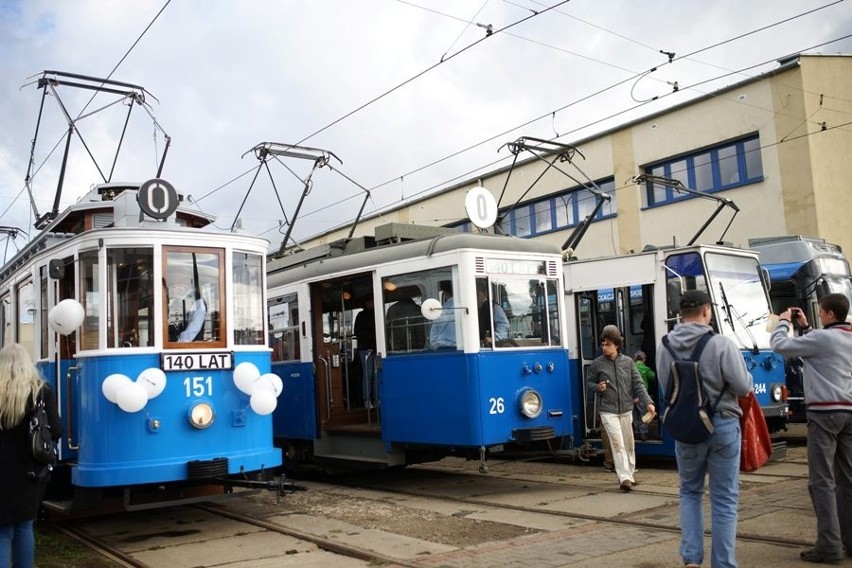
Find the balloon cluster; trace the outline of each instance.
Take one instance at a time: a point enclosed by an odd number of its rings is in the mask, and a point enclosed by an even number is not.
[[[82,305],[78,301],[69,298],[61,301],[48,311],[48,324],[51,329],[63,335],[68,335],[77,329],[83,322],[85,318],[85,311]]]
[[[233,373],[235,386],[244,393],[250,396],[250,405],[253,411],[260,415],[267,415],[273,412],[277,405],[277,398],[283,389],[283,383],[280,377],[273,373],[261,374],[259,370],[253,363],[243,362],[236,366]]]
[[[125,412],[134,413],[143,409],[149,400],[161,394],[166,385],[166,375],[161,369],[152,367],[144,370],[139,374],[135,382],[127,376],[119,373],[109,375],[102,383],[102,391],[106,399],[116,404]]]

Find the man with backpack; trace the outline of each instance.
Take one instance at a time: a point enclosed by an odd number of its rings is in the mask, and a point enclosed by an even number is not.
[[[704,559],[704,534],[702,500],[704,493],[705,474],[709,474],[712,535],[711,566],[715,568],[729,568],[738,566],[735,553],[739,488],[738,483],[741,442],[739,397],[747,395],[754,384],[738,348],[731,338],[714,334],[710,325],[713,315],[711,298],[705,291],[691,290],[682,294],[680,301],[680,321],[657,348],[657,373],[664,392],[669,393],[674,378],[671,371],[674,363],[679,361],[688,360],[704,336],[710,335],[697,359],[697,377],[710,407],[706,409],[712,430],[706,440],[697,442],[676,441],[675,446],[680,482],[681,545],[680,554],[686,567],[699,567]],[[696,405],[693,412],[697,417],[700,411]]]

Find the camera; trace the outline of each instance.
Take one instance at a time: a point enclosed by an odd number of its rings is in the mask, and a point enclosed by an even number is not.
[[[791,313],[791,317],[794,318],[798,318],[801,314],[802,312],[800,308],[794,307],[790,309]]]

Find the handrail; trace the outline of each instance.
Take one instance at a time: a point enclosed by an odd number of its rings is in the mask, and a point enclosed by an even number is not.
[[[79,450],[79,443],[76,445],[73,444],[72,415],[72,394],[74,391],[71,387],[70,381],[71,383],[72,371],[78,371],[80,366],[74,365],[69,367],[66,376],[66,387],[65,391],[66,399],[66,433],[65,438],[69,449],[74,450]]]

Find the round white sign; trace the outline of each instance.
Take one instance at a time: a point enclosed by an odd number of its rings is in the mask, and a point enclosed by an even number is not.
[[[497,217],[497,204],[493,195],[485,187],[477,187],[470,190],[467,194],[465,200],[465,209],[469,219],[475,226],[483,229],[490,228],[494,223]]]

